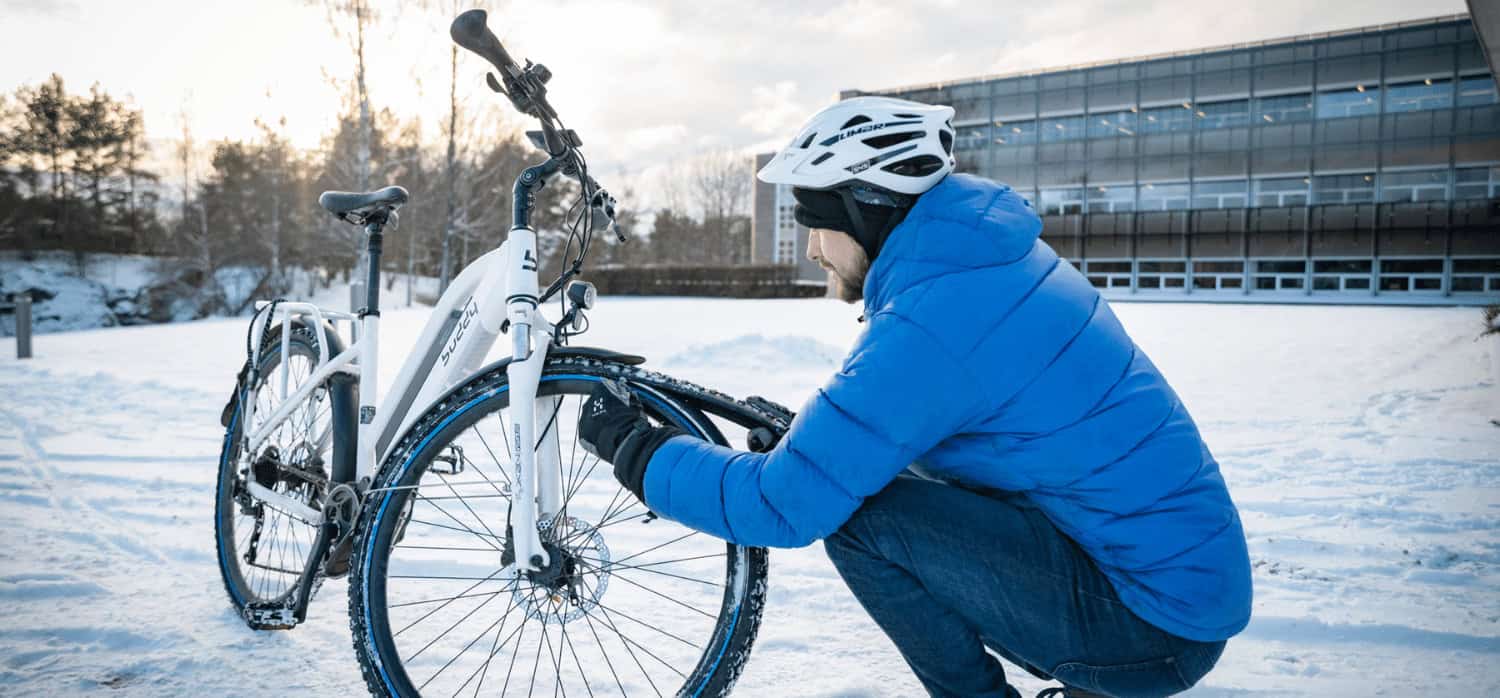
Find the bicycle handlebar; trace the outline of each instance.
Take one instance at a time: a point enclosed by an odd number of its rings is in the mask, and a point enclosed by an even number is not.
[[[520,69],[487,25],[487,11],[480,9],[463,12],[450,25],[450,35],[456,44],[486,59],[505,77],[514,78],[520,75]]]
[[[518,65],[487,25],[487,11],[475,8],[461,14],[450,24],[450,36],[457,45],[476,54],[494,66],[500,75],[498,82],[493,74],[487,75],[489,85],[494,91],[504,93],[519,111],[539,119],[542,127],[541,138],[532,137],[533,142],[545,149],[551,158],[548,163],[527,170],[537,175],[535,179],[518,179],[516,185],[516,209],[513,216],[517,225],[529,223],[530,209],[530,192],[545,183],[546,177],[559,169],[568,174],[579,175],[585,201],[604,217],[603,221],[595,220],[595,230],[613,225],[618,239],[624,241],[624,234],[615,223],[615,199],[587,174],[580,155],[576,151],[581,142],[571,130],[559,130],[558,115],[546,99],[546,84],[552,75],[545,66],[527,61],[524,67]]]

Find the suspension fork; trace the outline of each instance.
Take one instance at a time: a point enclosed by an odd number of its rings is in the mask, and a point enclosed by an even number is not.
[[[518,571],[540,571],[548,566],[550,559],[540,539],[539,524],[547,524],[560,511],[561,479],[559,464],[558,425],[554,419],[558,397],[536,398],[550,338],[549,328],[533,326],[530,332],[535,349],[524,360],[511,362],[506,368],[511,395],[511,418],[508,425],[514,476],[509,522]],[[538,440],[539,426],[546,429]]]

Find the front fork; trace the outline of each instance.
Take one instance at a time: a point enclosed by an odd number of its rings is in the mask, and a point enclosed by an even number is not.
[[[548,566],[550,559],[540,540],[540,527],[549,525],[562,510],[562,491],[558,413],[559,397],[536,397],[550,335],[539,329],[533,331],[537,348],[526,360],[509,364],[507,373],[511,394],[510,437],[515,477],[513,482],[509,524],[519,571],[540,571]],[[541,437],[537,436],[539,424],[542,430]]]
[[[514,476],[509,521],[510,536],[514,546],[517,571],[540,571],[548,567],[551,560],[540,539],[540,527],[550,525],[562,511],[562,489],[557,414],[560,397],[537,398],[538,387],[552,336],[552,327],[537,310],[537,283],[534,233],[525,228],[512,229],[508,239],[511,272],[507,279],[507,316],[512,342],[512,360],[506,368],[511,394],[511,420],[508,425]],[[537,435],[539,419],[543,430],[540,440]]]

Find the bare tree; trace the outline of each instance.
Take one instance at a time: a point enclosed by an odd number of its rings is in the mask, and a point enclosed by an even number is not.
[[[695,160],[688,169],[687,186],[700,215],[705,219],[726,220],[736,216],[747,215],[751,183],[751,168],[753,161],[745,156],[728,151],[719,151],[704,154]]]
[[[327,21],[335,33],[347,37],[354,61],[353,97],[358,115],[356,125],[356,145],[353,164],[354,188],[361,191],[369,190],[372,171],[374,116],[367,88],[365,52],[366,29],[376,21],[377,16],[366,0],[309,0],[323,6],[327,14]],[[356,279],[363,279],[363,258],[359,251],[360,236],[354,234],[351,238],[356,266]],[[347,24],[352,19],[352,31]]]

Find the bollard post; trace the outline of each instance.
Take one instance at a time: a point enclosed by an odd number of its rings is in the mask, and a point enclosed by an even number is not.
[[[18,359],[27,359],[32,357],[32,300],[29,293],[24,293],[17,296],[16,307],[16,343]]]
[[[1487,333],[1490,345],[1491,380],[1493,384],[1491,391],[1494,401],[1495,416],[1490,420],[1493,425],[1500,427],[1500,312],[1490,319],[1490,332]]]

